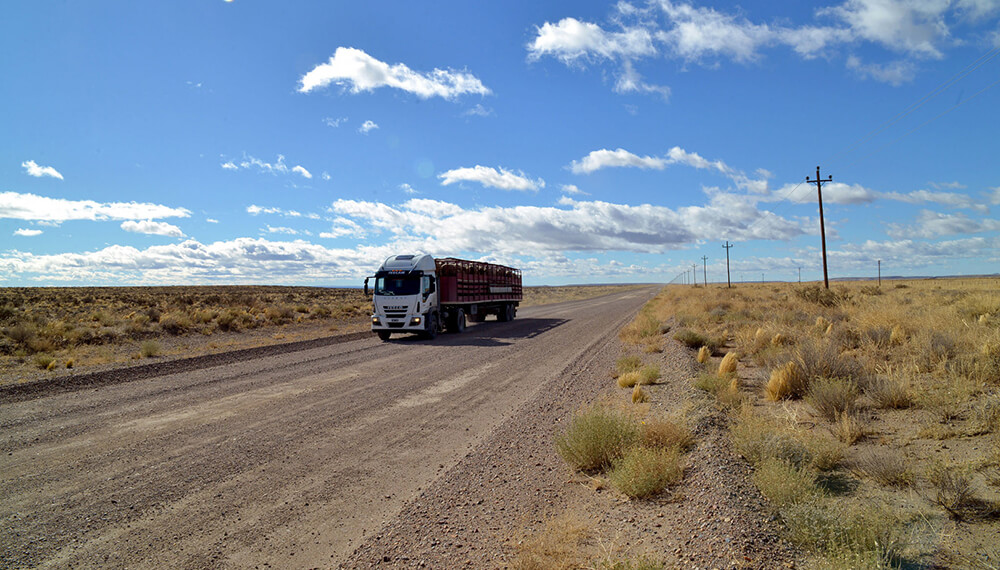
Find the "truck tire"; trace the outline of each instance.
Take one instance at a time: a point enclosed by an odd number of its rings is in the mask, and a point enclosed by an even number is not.
[[[499,309],[497,317],[498,317],[498,321],[507,322],[513,320],[514,316],[513,304],[505,304]]]
[[[438,334],[439,328],[438,313],[433,313],[426,321],[425,330],[422,334],[423,337],[429,340],[434,340]]]
[[[377,334],[380,339],[384,342],[389,340],[391,336],[391,332],[389,331],[377,331]]]
[[[465,330],[466,326],[466,318],[465,313],[463,309],[460,308],[455,311],[454,315],[453,320],[450,327],[451,332],[456,333],[461,333]]]

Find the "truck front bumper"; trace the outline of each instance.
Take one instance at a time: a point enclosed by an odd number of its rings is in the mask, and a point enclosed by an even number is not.
[[[376,315],[371,316],[372,331],[420,332],[425,330],[425,319],[421,316],[387,317]]]

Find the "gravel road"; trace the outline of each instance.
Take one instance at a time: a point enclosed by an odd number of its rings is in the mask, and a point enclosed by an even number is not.
[[[566,415],[608,381],[607,373],[619,352],[616,333],[659,288],[650,287],[593,299],[522,309],[514,322],[473,324],[463,335],[443,335],[433,342],[402,337],[385,344],[372,337],[330,344],[296,346],[261,357],[203,359],[195,366],[166,367],[161,375],[147,368],[128,382],[129,370],[116,371],[112,382],[98,376],[46,390],[0,396],[0,567],[205,568],[325,568],[371,562],[372,546],[403,510],[428,499],[427,490],[448,480],[449,490],[480,448],[496,446],[498,430],[512,425],[552,433],[554,409]],[[502,566],[503,547],[480,541],[448,546],[462,556],[444,559],[443,566]],[[509,454],[519,465],[496,465],[490,476],[542,465],[535,448],[526,455]],[[430,536],[423,535],[395,540],[404,551]],[[431,528],[449,528],[448,521],[433,520]],[[601,380],[576,387],[578,377]],[[535,486],[531,492],[540,497],[550,490]],[[379,553],[377,562],[401,563]],[[491,484],[473,476],[468,485]],[[543,469],[553,469],[550,449]],[[524,479],[522,485],[549,485]]]

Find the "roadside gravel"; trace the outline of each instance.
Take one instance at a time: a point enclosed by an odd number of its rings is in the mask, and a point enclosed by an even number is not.
[[[543,529],[547,521],[567,514],[590,527],[591,548],[611,560],[647,555],[678,568],[793,568],[799,554],[776,535],[777,524],[750,478],[749,465],[734,453],[727,437],[727,419],[690,384],[697,366],[690,351],[667,337],[661,354],[642,355],[646,361],[659,364],[663,377],[659,384],[646,388],[651,396],[651,413],[665,414],[693,404],[701,411],[694,429],[698,444],[689,454],[685,481],[671,493],[653,501],[630,501],[611,489],[595,490],[586,476],[572,473],[556,454],[553,440],[575,411],[587,403],[612,393],[614,398],[628,399],[632,390],[618,390],[609,375],[617,358],[636,349],[623,348],[611,330],[586,358],[573,363],[466,456],[403,509],[399,515],[359,547],[341,568],[508,568],[516,556],[518,543]]]

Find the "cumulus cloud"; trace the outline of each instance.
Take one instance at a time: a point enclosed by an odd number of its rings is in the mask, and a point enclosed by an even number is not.
[[[1000,230],[1000,220],[989,219],[975,220],[961,214],[946,214],[922,209],[916,220],[916,224],[887,224],[887,235],[895,239],[932,238],[948,235],[970,234]]]
[[[878,192],[857,184],[850,185],[838,182],[823,182],[823,204],[837,204],[844,205],[865,204],[873,202],[881,196]],[[798,203],[817,203],[817,194],[815,185],[805,184],[788,184],[774,193],[779,196],[784,196],[787,200]]]
[[[395,240],[419,244],[426,251],[474,251],[510,255],[524,254],[545,255],[568,251],[624,251],[658,253],[682,247],[694,241],[715,238],[723,232],[735,239],[788,239],[808,232],[799,223],[756,208],[751,201],[730,195],[717,195],[708,205],[675,209],[645,204],[636,206],[598,201],[578,201],[564,196],[556,207],[488,207],[468,209],[446,202],[434,200],[410,200],[398,206],[366,201],[338,200],[331,205],[332,211],[376,232],[391,232]]]
[[[21,163],[22,168],[23,167],[28,175],[35,177],[50,177],[62,180],[64,179],[63,175],[54,168],[50,166],[40,166],[32,160],[28,160]]]
[[[366,120],[357,131],[363,134],[367,134],[371,131],[379,128],[379,125],[370,120]]]
[[[579,161],[573,160],[569,167],[571,171],[577,174],[588,174],[605,168],[620,167],[631,167],[661,170],[665,168],[669,163],[664,157],[640,156],[624,149],[619,148],[614,150],[602,149],[591,152]]]
[[[908,193],[886,192],[879,195],[883,198],[913,204],[935,203],[951,207],[971,209],[984,213],[988,213],[989,209],[987,205],[980,202],[965,194],[950,192],[937,192],[925,190],[918,190]]]
[[[356,48],[339,47],[327,63],[318,65],[300,79],[298,91],[304,93],[323,88],[333,83],[344,87],[355,94],[383,87],[396,88],[413,94],[421,98],[441,97],[445,99],[453,99],[465,94],[489,95],[491,91],[474,75],[463,71],[435,69],[428,73],[418,72],[401,63],[391,65],[379,60]]]
[[[266,225],[266,233],[276,234],[297,235],[300,233],[299,231],[289,227],[279,226],[275,227],[275,226]]]
[[[101,203],[89,200],[70,200],[40,196],[28,193],[0,192],[0,218],[57,222],[72,220],[118,220],[155,219],[190,216],[190,211],[183,208],[175,208],[152,203],[122,202]]]
[[[847,68],[857,72],[862,78],[869,78],[896,86],[912,81],[916,74],[916,67],[912,62],[903,60],[891,62],[886,64],[866,64],[862,62],[860,58],[852,55],[848,57],[846,64]]]
[[[529,61],[551,56],[567,65],[614,64],[615,90],[620,93],[655,92],[667,97],[667,87],[644,83],[634,65],[642,58],[666,57],[716,68],[723,59],[745,64],[758,60],[767,48],[787,47],[806,61],[821,58],[832,62],[838,50],[860,45],[878,45],[904,58],[886,62],[864,62],[856,56],[847,57],[847,66],[861,76],[896,85],[910,81],[918,70],[913,60],[942,57],[943,47],[962,42],[952,38],[948,20],[961,20],[963,24],[991,22],[1000,9],[1000,3],[995,0],[923,0],[849,0],[814,12],[815,22],[793,24],[784,19],[775,22],[753,21],[740,8],[722,9],[675,0],[653,0],[641,9],[623,1],[618,3],[609,28],[570,17],[536,27],[535,37],[527,46]]]
[[[180,228],[168,223],[149,220],[139,221],[129,220],[121,223],[121,229],[128,232],[171,237],[184,237],[185,235]]]
[[[562,192],[568,195],[587,195],[589,194],[579,189],[576,185],[570,184],[562,184],[561,187]]]
[[[529,58],[535,60],[546,55],[553,56],[566,63],[595,58],[612,59],[654,55],[656,51],[649,31],[640,27],[626,28],[621,32],[610,32],[603,29],[599,25],[567,17],[554,24],[547,22],[537,29],[537,36],[528,46]]]
[[[269,215],[279,215],[284,217],[295,218],[319,219],[319,215],[315,213],[306,213],[304,214],[295,210],[285,209],[278,207],[265,207],[254,204],[246,207],[246,212],[254,216],[257,216],[262,214]]]
[[[340,117],[336,118],[326,117],[323,119],[323,123],[333,128],[337,128],[343,123],[349,119],[346,117]]]
[[[545,186],[545,182],[541,178],[533,180],[520,171],[516,173],[502,168],[495,168],[478,165],[472,167],[459,168],[447,171],[437,176],[442,180],[441,185],[447,185],[464,181],[478,182],[484,186],[507,190],[536,191]]]
[[[285,157],[279,154],[275,163],[269,163],[245,153],[240,161],[228,160],[222,163],[221,167],[226,170],[239,171],[237,170],[255,169],[259,172],[275,175],[278,174],[287,174],[291,173],[298,174],[308,179],[312,177],[311,173],[305,168],[300,165],[296,165],[290,168],[285,162]]]
[[[492,116],[495,114],[493,109],[485,107],[481,104],[476,103],[476,105],[462,113],[462,116],[474,116],[487,117]]]
[[[30,237],[39,235],[43,233],[42,230],[27,228],[17,228],[12,234],[16,236],[21,236]]]

